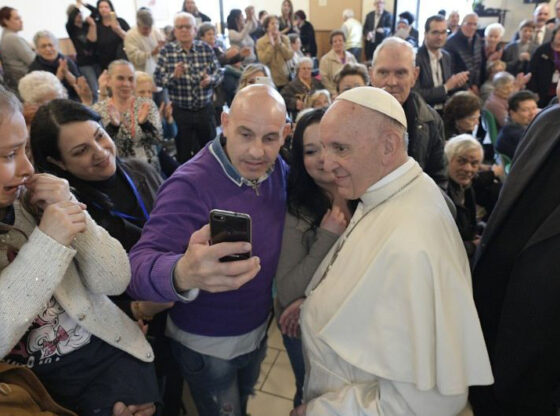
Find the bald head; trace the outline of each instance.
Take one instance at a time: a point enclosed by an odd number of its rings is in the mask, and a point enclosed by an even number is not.
[[[288,131],[289,126],[286,122],[286,109],[284,101],[280,94],[273,88],[267,85],[255,85],[246,86],[236,94],[231,106],[229,113],[222,113],[222,124],[224,135],[226,140],[225,147],[226,152],[232,164],[243,177],[250,180],[257,180],[265,175],[274,164]]]
[[[264,84],[252,84],[240,90],[235,96],[230,108],[230,115],[234,115],[238,112],[254,112],[262,117],[270,116],[277,117],[281,117],[284,121],[286,117],[286,106],[283,98],[276,89]]]

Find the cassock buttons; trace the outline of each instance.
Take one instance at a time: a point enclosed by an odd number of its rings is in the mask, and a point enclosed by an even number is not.
[[[119,343],[121,341],[121,337],[117,335],[115,338],[115,343]]]

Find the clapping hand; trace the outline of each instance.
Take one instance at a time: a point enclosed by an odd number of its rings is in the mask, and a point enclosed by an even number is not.
[[[166,103],[164,102],[161,103],[159,108],[160,116],[161,119],[165,119],[168,123],[172,123],[173,121],[173,111],[172,102],[170,101]]]
[[[184,62],[180,62],[175,66],[173,74],[173,78],[179,78],[183,76],[185,72],[185,64]]]
[[[202,88],[206,88],[210,85],[211,81],[211,80],[210,76],[205,72],[207,71],[203,71],[201,80],[200,85]]]
[[[107,108],[107,109],[110,121],[110,125],[111,124],[116,127],[119,127],[121,123],[121,117],[120,113],[116,107],[111,103],[110,102]]]
[[[143,102],[138,112],[138,117],[137,119],[139,124],[142,124],[146,122],[148,118],[150,111],[151,106],[149,101]]]

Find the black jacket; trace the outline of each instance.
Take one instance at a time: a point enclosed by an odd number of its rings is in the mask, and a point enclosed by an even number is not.
[[[412,90],[407,100],[403,105],[407,119],[409,140],[408,151],[409,156],[413,157],[420,165],[423,169],[442,189],[446,189],[447,183],[447,177],[444,156],[444,131],[443,122],[437,112],[424,101],[420,95]]]
[[[376,47],[387,37],[391,34],[393,23],[393,18],[392,14],[384,10],[376,27],[374,27],[375,19],[375,11],[368,13],[365,19],[363,27],[363,34],[365,39],[368,32],[382,28],[384,29],[383,33],[375,33],[375,37],[369,41],[366,39],[365,43],[366,51],[366,60],[372,60],[372,55]]]
[[[304,54],[308,54],[313,57],[316,57],[317,53],[317,46],[315,37],[315,33],[313,25],[309,22],[305,21],[299,29],[300,38],[302,44],[301,49]]]
[[[464,71],[469,71],[469,77],[468,86],[479,86],[485,81],[486,71],[485,67],[486,63],[486,59],[484,51],[483,42],[479,35],[475,33],[471,46],[467,38],[460,29],[449,37],[444,47],[445,50],[451,55],[453,64],[453,74]]]
[[[528,85],[528,88],[539,95],[539,100],[538,105],[542,108],[546,107],[554,95],[551,90],[551,86],[553,75],[555,70],[554,61],[554,53],[550,43],[545,43],[537,48],[533,54],[529,66],[529,72],[533,73]]]
[[[36,71],[46,71],[51,73],[55,75],[58,69],[60,59],[66,59],[67,63],[68,70],[77,78],[81,76],[80,72],[73,60],[59,53],[54,61],[47,61],[37,54],[34,60],[29,67],[29,72]],[[80,102],[80,99],[75,89],[64,79],[61,82],[67,91],[69,99]]]
[[[511,171],[504,185],[495,209],[488,222],[475,258],[473,270],[473,293],[492,366],[495,382],[492,386],[471,388],[470,401],[477,416],[555,416],[560,405],[560,310],[560,257],[557,252],[560,245],[560,166],[556,163],[560,152],[560,107],[554,106],[542,111],[528,128],[515,154]]]
[[[418,49],[416,57],[416,66],[420,68],[420,72],[414,88],[424,99],[429,105],[444,104],[448,97],[448,93],[445,89],[443,85],[436,87],[434,85],[428,50],[424,44]],[[442,57],[440,63],[442,70],[442,79],[444,84],[453,74],[452,71],[452,59],[449,53],[442,49],[440,50]]]
[[[87,182],[79,180],[76,178],[67,178],[73,188],[75,194],[78,199],[86,204],[88,211],[94,220],[122,244],[128,252],[140,237],[142,229],[140,225],[119,216],[113,215],[111,212],[113,205],[106,195]],[[134,183],[149,213],[152,209],[156,198],[156,194],[163,181],[158,172],[150,165],[140,160],[131,158],[129,159],[117,159],[117,174],[124,170],[130,177]]]

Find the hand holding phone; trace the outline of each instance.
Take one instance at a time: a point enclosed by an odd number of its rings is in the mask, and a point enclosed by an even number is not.
[[[209,224],[200,229],[194,232],[189,239],[187,250],[175,265],[174,274],[174,284],[177,291],[182,292],[196,288],[213,293],[235,290],[242,286],[255,277],[261,269],[259,258],[254,256],[248,259],[230,262],[220,262],[222,257],[250,251],[252,246],[246,242],[228,242],[210,245],[211,236]]]

